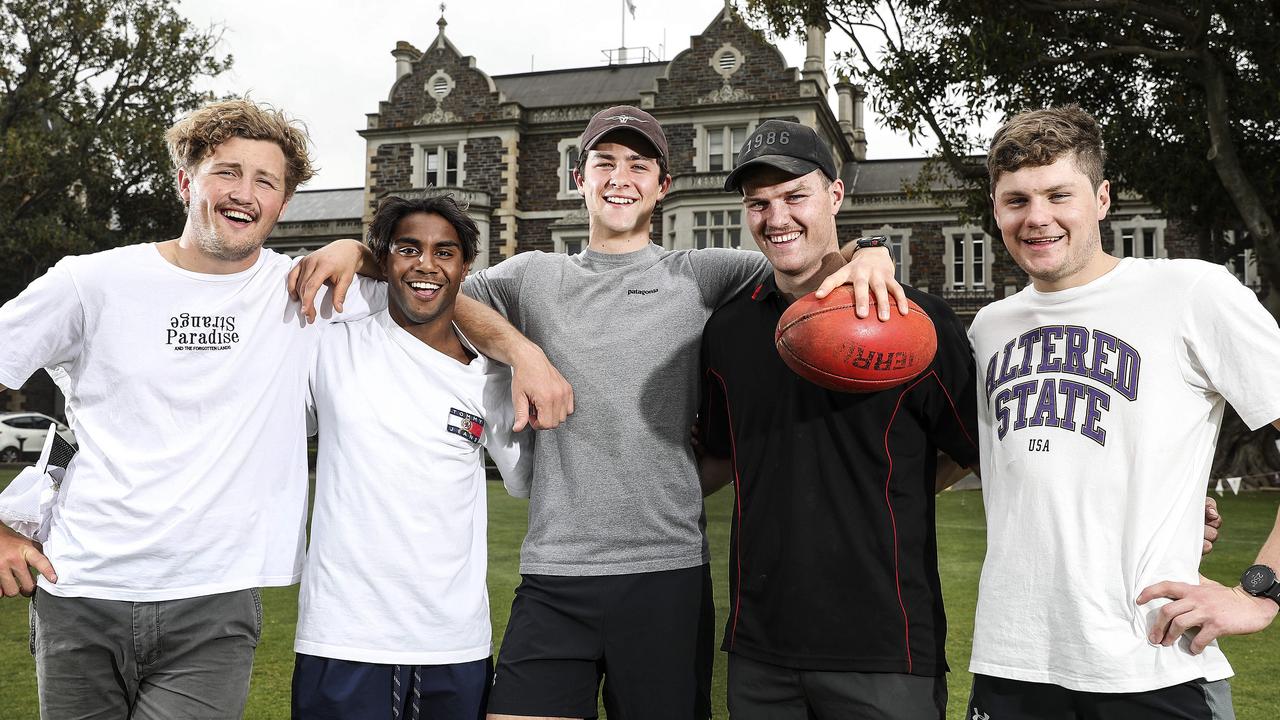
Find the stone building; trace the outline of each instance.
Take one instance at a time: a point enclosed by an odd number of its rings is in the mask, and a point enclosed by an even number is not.
[[[288,252],[304,252],[337,237],[357,237],[385,193],[418,194],[433,186],[465,200],[482,233],[477,269],[522,251],[578,252],[587,241],[587,218],[570,171],[578,158],[577,137],[596,111],[620,103],[646,108],[663,123],[670,143],[673,187],[654,217],[653,238],[669,249],[717,246],[754,250],[738,198],[720,189],[740,144],[763,119],[784,118],[813,126],[834,148],[848,192],[837,221],[842,239],[877,233],[891,237],[901,280],[946,298],[965,316],[1025,285],[1026,278],[993,238],[930,193],[908,193],[925,163],[923,159],[867,160],[863,117],[864,89],[832,79],[823,63],[825,36],[821,28],[810,28],[803,67],[788,67],[781,52],[727,4],[684,51],[665,62],[622,62],[616,50],[610,65],[491,76],[482,69],[483,60],[467,56],[450,41],[442,17],[435,38],[423,51],[402,40],[393,51],[397,78],[361,133],[366,142],[367,174],[364,188],[298,192],[270,243]],[[1104,246],[1122,256],[1177,257],[1197,254],[1197,245],[1140,198],[1121,197],[1103,228]]]

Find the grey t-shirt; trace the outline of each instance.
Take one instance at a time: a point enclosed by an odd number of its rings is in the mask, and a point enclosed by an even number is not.
[[[582,576],[623,574],[688,568],[707,562],[700,526],[701,492],[688,435],[696,413],[700,338],[711,312],[746,287],[763,279],[768,266],[760,253],[723,249],[668,251],[652,244],[636,252],[612,255],[588,249],[575,256],[537,252],[522,253],[470,276],[462,288],[469,296],[493,306],[542,349],[575,390],[575,412],[557,429],[536,432],[528,530],[522,549],[521,573]]]

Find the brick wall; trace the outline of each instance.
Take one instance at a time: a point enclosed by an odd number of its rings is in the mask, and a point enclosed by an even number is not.
[[[558,173],[560,166],[559,142],[570,134],[526,134],[522,136],[519,148],[517,205],[523,210],[571,210],[581,207],[582,199],[556,200],[562,180]]]
[[[465,160],[465,188],[488,192],[493,207],[499,207],[506,199],[505,185],[502,175],[507,166],[508,161],[502,139],[498,137],[483,137],[470,139],[464,146]]]
[[[396,82],[388,101],[380,102],[378,127],[383,128],[408,127],[417,124],[421,117],[436,110],[437,102],[426,90],[426,85],[438,70],[442,70],[454,81],[454,87],[439,105],[441,110],[452,115],[450,122],[478,122],[500,118],[502,114],[496,93],[490,91],[488,80],[480,70],[470,67],[469,61],[446,47],[436,46],[424,52],[420,58],[413,62],[410,74]]]
[[[663,126],[668,142],[669,152],[669,170],[674,175],[691,173],[695,171],[694,158],[696,134],[695,128],[692,124],[664,125]]]
[[[554,251],[554,246],[551,235],[550,229],[553,219],[525,219],[520,221],[517,234],[517,252],[523,252],[533,250],[540,250],[548,252]]]
[[[742,65],[728,80],[733,89],[743,91],[747,96],[732,101],[764,101],[800,97],[799,88],[780,53],[768,43],[761,33],[745,24],[736,14],[730,22],[714,21],[705,34],[693,37],[690,49],[677,55],[672,61],[667,77],[658,80],[658,93],[654,103],[656,107],[685,106],[707,104],[709,96],[721,89],[725,79],[709,65],[713,55],[717,55],[723,44],[729,43],[744,55]]]
[[[370,182],[373,199],[370,210],[376,210],[377,199],[385,193],[397,190],[412,188],[412,169],[411,164],[413,149],[409,143],[394,143],[379,146],[372,160],[373,168],[371,172]]]

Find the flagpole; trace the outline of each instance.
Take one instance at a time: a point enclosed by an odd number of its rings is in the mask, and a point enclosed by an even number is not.
[[[625,20],[627,12],[627,0],[622,0],[622,12],[621,35],[621,41],[620,48],[625,48]]]

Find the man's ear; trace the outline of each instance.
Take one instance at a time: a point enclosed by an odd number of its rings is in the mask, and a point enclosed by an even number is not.
[[[190,200],[190,192],[189,187],[191,179],[190,175],[184,167],[177,170],[177,186],[178,192],[184,204],[189,204]]]

